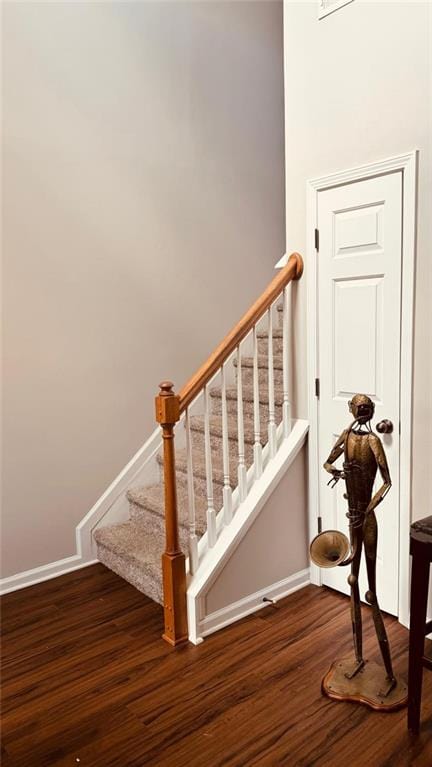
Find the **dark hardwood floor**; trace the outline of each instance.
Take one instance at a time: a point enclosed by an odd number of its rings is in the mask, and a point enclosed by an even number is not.
[[[425,671],[421,734],[415,741],[407,734],[405,710],[388,714],[376,713],[363,706],[331,701],[321,695],[319,682],[333,660],[351,651],[349,608],[347,597],[311,586],[208,638],[203,644],[174,650],[161,640],[162,610],[100,564],[94,566],[4,597],[2,601],[3,629],[3,701],[2,764],[6,767],[77,767],[139,767],[155,765],[214,767],[222,765],[311,767],[315,766],[430,767],[432,763],[432,675]],[[393,618],[386,619],[396,669],[406,675],[408,633]],[[364,612],[366,657],[379,659],[367,608]]]

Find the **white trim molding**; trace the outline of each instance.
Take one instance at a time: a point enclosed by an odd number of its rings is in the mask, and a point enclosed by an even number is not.
[[[303,570],[295,573],[276,583],[270,585],[233,603],[205,616],[201,623],[201,637],[207,636],[249,615],[269,606],[269,602],[263,600],[267,599],[276,602],[305,587],[310,584],[309,571],[309,567]]]
[[[125,493],[136,484],[142,484],[143,471],[151,467],[152,479],[156,481],[159,477],[156,462],[156,457],[161,444],[161,431],[158,426],[149,438],[114,480],[81,521],[76,528],[76,545],[78,554],[85,558],[93,558],[95,551],[93,537],[93,532],[98,525],[115,524],[125,521],[129,518],[129,503]]]
[[[75,555],[53,562],[3,578],[0,582],[0,595],[2,595],[34,585],[44,581],[49,580],[96,563],[98,559],[91,559],[85,560],[79,555]]]
[[[319,4],[318,11],[318,18],[322,19],[343,7],[353,2],[353,0],[318,0]]]
[[[309,437],[309,520],[310,540],[316,535],[319,511],[318,448],[318,401],[315,395],[315,380],[318,376],[317,280],[316,257],[314,233],[317,223],[318,192],[334,187],[396,172],[403,172],[402,223],[403,230],[402,247],[401,355],[400,386],[400,471],[399,494],[399,577],[398,618],[403,625],[409,626],[409,583],[410,573],[409,550],[409,530],[411,518],[412,430],[412,409],[415,281],[418,149],[404,154],[346,170],[339,171],[307,181],[306,190],[307,199],[306,238],[308,373],[308,406],[310,426]],[[311,564],[310,573],[311,584],[321,585],[321,571]]]
[[[281,269],[286,266],[288,262],[288,258],[289,258],[287,253],[284,253],[282,257],[276,263],[274,268],[277,269]]]

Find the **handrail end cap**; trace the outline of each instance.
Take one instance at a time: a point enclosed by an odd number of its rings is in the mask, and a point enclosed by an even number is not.
[[[290,255],[288,260],[288,264],[294,259],[296,263],[296,270],[295,274],[293,278],[296,281],[300,279],[303,273],[304,269],[304,262],[302,257],[299,253],[295,252]]]

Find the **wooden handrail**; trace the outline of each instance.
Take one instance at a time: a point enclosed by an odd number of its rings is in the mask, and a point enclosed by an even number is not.
[[[230,355],[289,283],[300,278],[303,272],[303,260],[299,253],[292,253],[289,258],[287,264],[271,282],[267,288],[213,352],[207,360],[191,378],[179,393],[180,414],[186,409],[220,368]]]
[[[299,280],[303,271],[303,261],[299,253],[293,253],[289,258],[287,264],[273,280],[264,292],[181,391],[179,395],[174,393],[172,381],[163,381],[160,385],[160,391],[155,401],[156,411],[156,419],[162,428],[164,451],[165,525],[166,545],[162,558],[163,593],[164,599],[164,631],[163,638],[172,645],[176,646],[188,640],[186,596],[186,579],[185,556],[181,549],[179,538],[174,439],[175,424],[180,420],[181,414],[202,390],[249,332],[281,293],[291,280]]]

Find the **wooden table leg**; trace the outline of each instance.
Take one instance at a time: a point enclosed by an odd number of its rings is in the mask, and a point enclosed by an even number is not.
[[[408,699],[408,729],[415,734],[419,732],[423,668],[422,660],[424,651],[425,632],[430,562],[414,545],[412,551],[411,600],[409,650]]]

